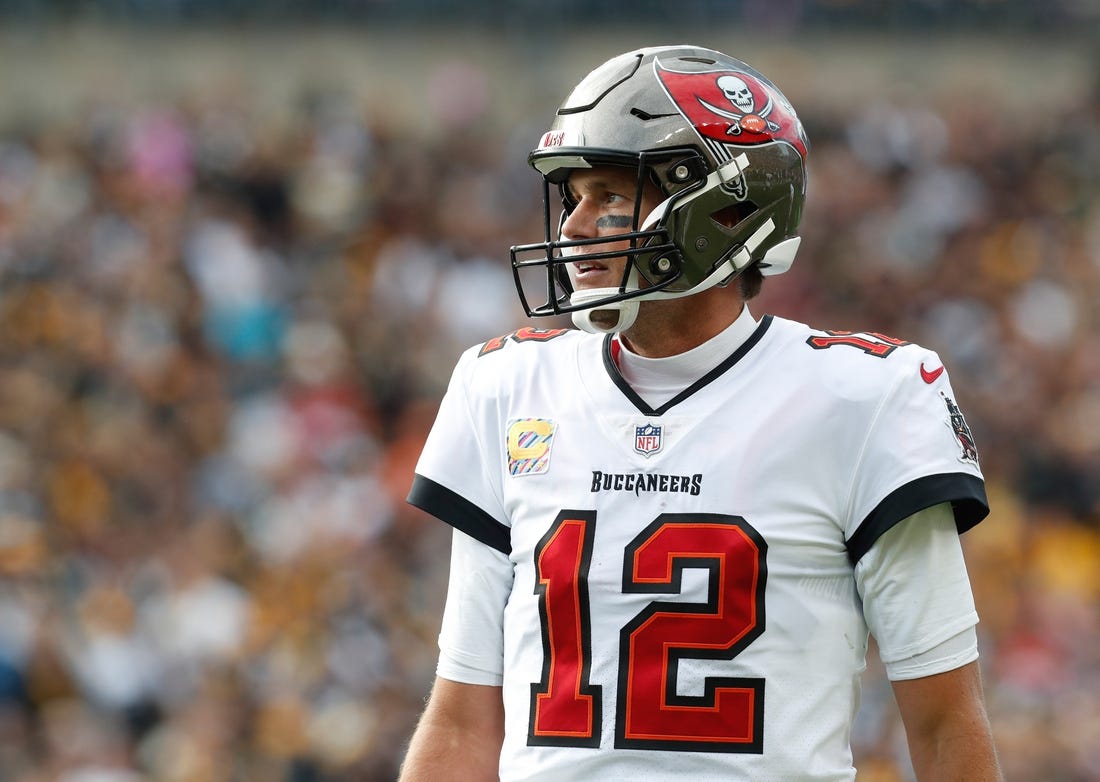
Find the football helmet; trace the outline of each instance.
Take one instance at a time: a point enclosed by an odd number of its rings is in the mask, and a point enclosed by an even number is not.
[[[543,176],[545,241],[511,247],[511,264],[521,303],[529,317],[569,314],[580,329],[600,333],[624,331],[635,321],[639,301],[678,298],[726,284],[754,264],[767,276],[789,269],[800,241],[796,233],[805,200],[808,141],[794,109],[778,89],[760,73],[734,57],[696,46],[666,46],[632,51],[613,58],[584,77],[558,110],[552,126],[529,156],[529,163]],[[651,214],[641,215],[636,207],[631,230],[614,238],[629,241],[629,249],[601,252],[591,246],[610,241],[605,237],[574,239],[561,235],[561,227],[573,206],[566,184],[571,171],[599,165],[627,166],[637,172],[636,204],[641,205],[643,189],[649,182],[659,187],[663,200]],[[619,287],[573,290],[566,266],[586,251],[585,259],[627,258]]]

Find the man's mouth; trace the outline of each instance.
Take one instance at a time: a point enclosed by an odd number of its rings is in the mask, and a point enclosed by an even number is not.
[[[579,261],[571,264],[574,276],[577,280],[581,280],[599,275],[608,271],[608,267],[598,262],[590,261]]]

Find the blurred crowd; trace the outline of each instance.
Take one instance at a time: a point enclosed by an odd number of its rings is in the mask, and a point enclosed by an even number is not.
[[[90,101],[66,119],[11,119],[0,128],[0,782],[380,782],[391,780],[434,673],[435,641],[448,567],[449,531],[404,503],[412,469],[454,362],[462,348],[524,325],[507,262],[508,245],[541,237],[540,187],[524,158],[550,116],[487,125],[455,104],[445,137],[393,126],[382,108],[318,89],[276,116],[213,94],[137,103]],[[1100,167],[1100,89],[1091,99],[1055,113],[1019,114],[987,96],[870,101],[857,112],[839,111],[825,97],[798,106],[812,139],[811,189],[800,257],[790,274],[769,280],[754,308],[832,328],[883,332],[939,350],[980,448],[994,513],[965,538],[982,621],[979,630],[992,719],[1009,780],[1100,781]],[[872,661],[854,739],[864,781],[908,780],[903,736],[882,673]]]

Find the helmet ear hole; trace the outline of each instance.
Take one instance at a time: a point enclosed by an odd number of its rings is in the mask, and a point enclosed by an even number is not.
[[[757,205],[748,201],[744,201],[729,205],[711,214],[710,217],[713,221],[726,228],[731,229],[750,217],[758,211]]]

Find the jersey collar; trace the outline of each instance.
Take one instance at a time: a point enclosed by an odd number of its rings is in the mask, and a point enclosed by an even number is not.
[[[642,359],[643,372],[664,372],[663,365],[656,362],[673,362],[668,371],[674,373],[699,365],[716,345],[726,357],[691,383],[685,379],[686,387],[666,402],[654,408],[643,399],[625,378],[619,367],[619,361],[633,361],[642,357],[624,355],[626,351],[611,335],[605,337],[603,347],[603,360],[605,368],[614,383],[639,411],[648,416],[661,415],[720,376],[735,364],[756,345],[770,327],[772,316],[766,315],[756,324],[746,308],[732,325],[711,340],[687,353],[665,359]]]

